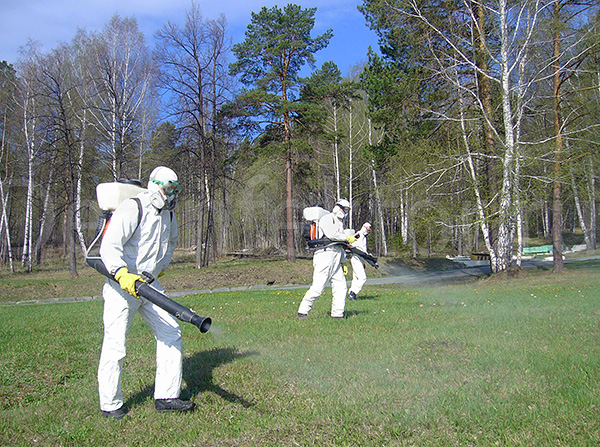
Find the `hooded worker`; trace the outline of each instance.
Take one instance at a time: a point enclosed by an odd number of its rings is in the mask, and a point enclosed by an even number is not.
[[[365,261],[359,254],[352,253],[351,264],[353,271],[353,278],[348,296],[348,300],[355,300],[365,283],[367,278],[365,270]],[[371,225],[369,222],[365,222],[359,231],[357,239],[351,244],[351,246],[360,250],[365,253],[368,253],[367,244],[367,238],[371,230]]]
[[[121,386],[122,364],[126,354],[126,335],[136,311],[147,322],[156,339],[156,373],[154,394],[155,408],[159,411],[187,411],[194,408],[195,403],[179,400],[182,378],[182,346],[181,331],[176,318],[163,309],[147,300],[138,296],[135,290],[135,282],[142,279],[142,272],[148,272],[156,278],[161,276],[170,263],[178,238],[177,223],[173,211],[182,188],[174,171],[166,167],[161,166],[154,169],[150,175],[147,189],[132,199],[124,200],[116,209],[104,234],[100,248],[100,256],[108,271],[117,281],[108,279],[103,288],[104,308],[104,337],[98,371],[98,379],[100,406],[104,416],[121,420],[126,414]],[[153,286],[162,292],[159,281],[153,281]]]
[[[304,296],[298,310],[298,318],[305,320],[315,301],[323,292],[327,282],[331,280],[332,294],[331,318],[343,319],[344,315],[346,295],[346,282],[344,269],[346,260],[344,246],[338,242],[352,243],[357,239],[352,235],[346,235],[343,226],[343,222],[350,210],[350,204],[345,198],[337,201],[332,211],[321,218],[318,223],[318,233],[317,238],[329,238],[333,243],[315,250],[313,260],[313,280],[311,286]]]

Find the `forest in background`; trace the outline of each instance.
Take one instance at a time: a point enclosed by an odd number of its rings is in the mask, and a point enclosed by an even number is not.
[[[194,250],[198,269],[231,252],[285,255],[291,263],[304,251],[302,208],[317,205],[330,209],[338,197],[350,199],[353,209],[346,226],[358,229],[366,220],[374,224],[369,249],[377,255],[429,256],[438,252],[465,254],[475,251],[489,252],[494,273],[519,263],[527,240],[552,241],[555,272],[562,271],[563,232],[581,233],[588,248],[596,248],[596,209],[600,100],[600,20],[597,1],[551,0],[433,2],[429,0],[365,0],[359,8],[380,39],[380,52],[366,55],[368,62],[345,79],[333,60],[314,68],[314,54],[327,45],[334,29],[316,37],[312,34],[317,9],[293,5],[265,8],[253,13],[243,42],[233,44],[228,34],[226,17],[204,18],[193,1],[183,23],[166,23],[155,34],[156,47],[150,48],[135,19],[115,15],[98,34],[81,30],[68,42],[42,53],[34,42],[27,42],[18,61],[0,61],[0,261],[13,272],[18,265],[30,272],[44,257],[61,256],[74,277],[95,232],[98,213],[95,185],[122,178],[141,179],[144,184],[155,165],[167,165],[177,172],[184,188],[176,211],[180,227],[180,248]],[[299,74],[308,66],[312,70],[306,78]]]

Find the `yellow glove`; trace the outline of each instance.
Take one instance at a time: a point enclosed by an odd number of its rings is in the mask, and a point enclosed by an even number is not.
[[[344,275],[347,275],[348,273],[348,267],[346,262],[345,262],[341,263],[341,264]]]
[[[165,275],[164,269],[162,269],[157,276],[159,278],[160,278]]]
[[[353,235],[349,235],[346,237],[346,241],[351,244],[355,242],[358,239]]]
[[[135,282],[138,280],[145,282],[140,275],[129,273],[127,267],[122,267],[115,273],[114,277],[119,283],[122,289],[126,291],[136,298],[140,298],[135,289]]]

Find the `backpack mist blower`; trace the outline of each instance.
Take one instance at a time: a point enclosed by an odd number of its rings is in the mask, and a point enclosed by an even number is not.
[[[99,184],[96,189],[98,202],[102,212],[98,220],[95,237],[86,252],[86,260],[87,264],[109,279],[116,281],[113,275],[109,273],[101,258],[99,253],[93,254],[94,246],[99,249],[101,241],[112,214],[119,203],[128,198],[134,198],[138,203],[139,212],[138,219],[138,226],[141,221],[142,215],[142,209],[139,200],[134,197],[144,190],[141,186],[141,182],[134,180],[120,180],[116,182]],[[211,318],[198,316],[195,312],[171,299],[163,293],[155,288],[151,284],[154,280],[154,276],[144,271],[142,275],[146,282],[137,280],[134,286],[138,295],[157,305],[181,321],[193,324],[204,334],[210,329],[212,322]]]
[[[305,207],[303,211],[303,216],[305,220],[303,234],[308,249],[313,250],[326,247],[333,245],[342,245],[347,253],[354,254],[361,257],[370,265],[378,270],[377,258],[345,242],[333,241],[326,237],[319,238],[319,231],[318,223],[320,219],[330,212],[319,206]],[[352,230],[347,230],[357,238],[360,238],[360,233],[356,233]]]

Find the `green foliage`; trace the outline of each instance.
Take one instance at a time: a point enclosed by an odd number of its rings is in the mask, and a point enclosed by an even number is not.
[[[314,65],[314,53],[325,47],[332,36],[331,30],[315,38],[309,36],[314,24],[316,8],[302,9],[299,5],[289,4],[283,10],[276,6],[271,8],[263,7],[259,13],[252,13],[251,23],[247,27],[244,41],[233,46],[233,51],[238,60],[230,65],[230,73],[240,75],[241,82],[248,86],[228,109],[228,114],[242,118],[244,125],[252,131],[261,130],[263,125],[276,125],[283,126],[287,117],[293,117],[306,106],[297,102],[301,81],[298,76],[301,69],[306,64]]]
[[[309,78],[306,79],[302,88],[301,93],[304,98],[315,98],[322,99],[326,97],[334,97],[336,96],[334,91],[342,81],[342,77],[341,72],[337,66],[333,61],[328,61],[323,63],[322,67],[314,71]]]
[[[399,255],[404,256],[408,254],[410,250],[410,246],[404,243],[402,236],[400,232],[396,232],[391,236],[389,243],[391,249]]]
[[[360,98],[359,84],[349,79],[342,79],[340,70],[332,61],[324,63],[321,68],[314,71],[311,76],[303,80],[304,84],[301,90],[301,97],[309,106],[302,114],[304,123],[309,125],[310,134],[314,137],[341,141],[343,133],[341,129],[336,133],[332,130],[326,131],[326,121],[331,119],[332,109],[347,109],[351,102]]]
[[[314,53],[325,47],[332,36],[331,30],[314,39],[309,35],[314,25],[314,16],[316,8],[302,9],[299,5],[289,4],[282,10],[276,6],[271,8],[263,7],[259,13],[252,13],[251,23],[248,25],[244,42],[234,45],[233,51],[238,60],[231,65],[231,73],[236,74],[241,74],[241,81],[247,85],[257,85],[262,91],[279,91],[283,79],[291,86],[296,82],[299,71],[305,63],[314,64]]]
[[[303,194],[315,192],[315,183],[317,183],[318,168],[315,164],[314,159],[315,156],[313,147],[304,140],[299,140],[294,142],[294,152],[298,154],[296,161],[294,172],[294,180],[293,182],[297,191],[301,191]]]
[[[440,218],[438,210],[433,206],[428,206],[420,207],[418,205],[411,211],[415,214],[414,221],[414,229],[416,240],[419,245],[427,248],[428,257],[432,254],[432,249],[439,240],[441,235],[440,226]]]
[[[180,145],[181,131],[172,123],[167,121],[160,124],[152,133],[150,141],[150,151],[146,156],[147,165],[152,167],[162,165],[169,166],[173,166],[178,157],[180,149]]]
[[[16,72],[12,64],[9,64],[5,61],[0,61],[0,114],[3,118],[1,123],[3,129],[6,124],[5,118],[12,110],[9,106],[12,99],[16,93],[17,89],[17,77]]]

